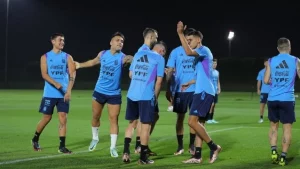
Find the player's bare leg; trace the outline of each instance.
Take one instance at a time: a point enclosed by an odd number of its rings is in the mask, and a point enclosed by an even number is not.
[[[140,153],[141,149],[140,145],[141,145],[140,137],[141,129],[141,124],[139,120],[138,121],[136,129],[136,139],[135,152],[136,154]]]
[[[115,104],[117,105],[108,104],[108,108],[110,124],[110,131],[111,141],[110,152],[112,157],[118,157],[118,154],[116,149],[116,145],[118,133],[119,132],[118,119],[120,111],[121,105]]]
[[[141,142],[141,147],[140,158],[138,162],[140,164],[153,164],[154,162],[153,160],[149,160],[147,156],[148,156],[148,145],[150,136],[151,124],[152,123],[141,123],[141,136],[140,134]]]
[[[69,154],[73,152],[69,150],[68,150],[65,145],[66,136],[67,126],[67,113],[63,112],[58,112],[59,120],[59,132],[60,144],[58,152],[61,153]]]
[[[92,135],[93,137],[89,147],[89,151],[91,151],[95,150],[96,147],[98,142],[99,142],[99,138],[98,134],[100,125],[100,120],[102,113],[102,112],[104,105],[103,105],[99,103],[95,100],[92,100],[92,122],[91,120],[92,127]]]
[[[129,124],[127,128],[126,128],[124,141],[123,158],[122,157],[123,162],[128,163],[130,162],[130,145],[135,128],[137,128],[138,120],[132,120],[134,121],[129,121]]]
[[[258,123],[263,123],[263,118],[265,106],[266,104],[265,103],[261,103],[260,106],[260,121],[259,119]]]
[[[182,162],[185,163],[201,163],[202,161],[202,148],[203,140],[198,136],[196,136],[195,141],[195,152],[193,156],[191,156],[193,157],[185,161]],[[201,125],[203,125],[204,127],[205,122],[206,121],[202,120],[200,121]]]
[[[43,114],[42,118],[39,122],[36,128],[36,131],[34,136],[32,140],[33,149],[36,151],[41,151],[41,148],[38,142],[39,142],[39,137],[42,132],[47,125],[51,120],[52,119],[52,115],[47,114]]]
[[[277,144],[278,134],[279,122],[275,123],[274,122],[270,122],[269,139],[270,144],[271,148],[271,154],[272,162],[274,163],[278,163],[278,160],[279,156],[277,150]]]
[[[184,126],[183,122],[184,122],[185,117],[185,113],[177,113],[176,129],[176,131],[178,146],[177,151],[173,154],[175,155],[179,155],[183,153],[184,151],[183,142]]]
[[[159,119],[159,112],[155,112],[154,122],[151,124],[150,135],[151,135],[154,130],[155,127],[157,122]],[[153,152],[149,147],[148,145],[148,155],[151,156],[157,156],[157,153]]]
[[[214,103],[212,103],[209,114],[207,122],[208,124],[217,123],[219,123],[215,120],[214,119],[214,113],[216,104]]]
[[[189,126],[195,130],[197,136],[199,136],[203,141],[207,143],[208,147],[210,148],[211,154],[210,159],[210,163],[214,163],[217,158],[220,151],[221,151],[221,147],[220,146],[215,144],[210,137],[206,131],[205,127],[201,124],[198,121],[198,117],[196,116],[191,115],[189,116],[189,120],[188,122]]]
[[[196,136],[195,132],[193,128],[189,127],[190,129],[190,138],[189,149],[189,153],[192,155],[194,155],[195,151],[195,142]]]
[[[292,134],[292,124],[286,123],[287,124],[283,124],[283,130],[282,147],[282,152],[279,159],[279,165],[282,165],[283,166],[287,164],[286,158],[289,147],[291,142]]]

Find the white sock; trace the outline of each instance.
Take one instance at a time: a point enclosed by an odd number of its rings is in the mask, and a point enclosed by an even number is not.
[[[93,140],[99,140],[98,133],[99,127],[92,127],[92,130]]]
[[[119,135],[115,134],[111,134],[110,137],[111,135],[111,145],[110,149],[112,149],[116,147],[117,137]]]

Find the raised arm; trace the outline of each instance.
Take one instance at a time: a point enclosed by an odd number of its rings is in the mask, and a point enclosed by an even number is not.
[[[49,76],[48,71],[47,62],[46,55],[42,55],[40,61],[41,74],[43,79],[54,86],[58,89],[60,89],[62,87],[61,84],[60,84],[53,79]]]
[[[187,41],[184,35],[184,33],[183,33],[186,28],[186,26],[184,26],[184,25],[180,20],[177,25],[177,32],[183,48],[184,48],[185,52],[188,56],[192,56],[196,57],[200,55],[199,54],[189,46]]]
[[[75,61],[76,69],[83,68],[93,67],[94,66],[100,64],[100,57],[102,56],[103,52],[102,50],[95,58],[82,63],[76,62]]]

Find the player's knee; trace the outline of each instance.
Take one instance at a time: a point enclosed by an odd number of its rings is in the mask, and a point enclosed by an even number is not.
[[[43,119],[43,120],[47,122],[51,121],[52,117],[52,115],[44,114]]]
[[[59,118],[60,125],[66,125],[67,121],[67,116],[65,115],[60,115]]]
[[[185,114],[183,113],[177,113],[177,123],[182,122],[183,123],[185,116]]]
[[[118,123],[118,116],[109,116],[110,123],[113,124]]]
[[[101,116],[101,111],[93,109],[93,115],[92,116],[93,120],[99,120]]]
[[[131,128],[136,129],[137,127],[138,121],[136,120],[133,120],[129,121],[129,127],[127,128],[133,129]]]
[[[188,124],[191,128],[195,128],[193,127],[198,124],[198,117],[194,116],[190,116],[188,120]]]

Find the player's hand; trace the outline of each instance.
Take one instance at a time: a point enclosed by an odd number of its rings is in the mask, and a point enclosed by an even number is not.
[[[71,92],[66,92],[64,96],[64,102],[69,102],[71,98]]]
[[[180,21],[179,21],[177,25],[177,33],[179,34],[183,34],[183,33],[187,26],[182,23],[184,22]]]
[[[165,68],[164,71],[165,75],[169,74],[168,73],[168,68]]]
[[[221,92],[221,90],[219,88],[217,94],[220,94]]]
[[[261,93],[260,89],[259,91],[258,89],[257,94],[260,95]]]
[[[56,82],[55,85],[54,83],[55,88],[60,89],[62,88],[62,85],[61,84]]]
[[[183,84],[181,87],[181,90],[182,92],[186,90],[190,85],[189,83],[185,83],[187,84]]]
[[[79,69],[80,67],[80,63],[75,61],[75,63],[74,61],[76,69]]]
[[[167,100],[170,102],[171,102],[172,94],[170,90],[168,90],[166,91],[166,95],[165,95]]]

